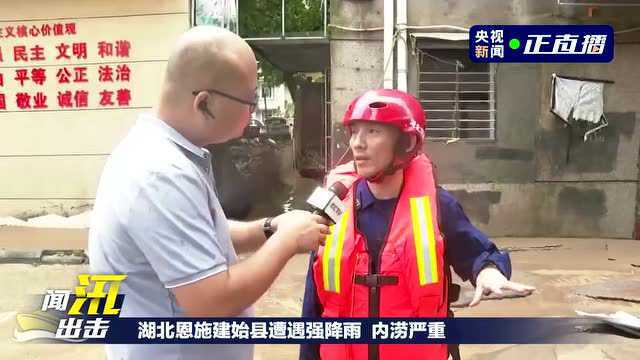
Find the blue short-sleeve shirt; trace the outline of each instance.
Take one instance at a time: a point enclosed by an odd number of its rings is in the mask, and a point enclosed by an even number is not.
[[[128,274],[127,279],[120,285],[120,292],[125,294],[121,317],[177,317],[185,315],[170,289],[192,283],[227,270],[237,259],[230,237],[227,220],[216,195],[211,163],[211,153],[191,143],[178,132],[160,119],[146,114],[141,116],[122,142],[116,148],[107,161],[100,179],[89,232],[89,255],[91,272],[97,274]],[[254,355],[252,345],[107,345],[108,359],[251,359]],[[247,309],[241,316],[252,316],[252,309]]]

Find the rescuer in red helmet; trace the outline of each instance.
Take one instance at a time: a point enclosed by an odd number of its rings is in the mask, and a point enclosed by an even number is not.
[[[470,305],[476,305],[486,291],[500,294],[505,289],[525,293],[533,292],[533,287],[509,281],[511,266],[508,254],[500,251],[487,237],[470,223],[456,199],[449,193],[437,186],[431,161],[422,151],[426,126],[425,113],[419,101],[409,94],[396,89],[369,90],[351,102],[342,121],[348,132],[353,160],[337,167],[327,176],[326,185],[342,182],[349,190],[343,202],[348,208],[339,222],[332,227],[324,245],[311,259],[303,307],[303,317],[446,317],[449,313],[450,264],[462,278],[476,284],[476,293]],[[310,345],[302,345],[300,359],[384,359],[448,359],[447,344],[332,344]]]

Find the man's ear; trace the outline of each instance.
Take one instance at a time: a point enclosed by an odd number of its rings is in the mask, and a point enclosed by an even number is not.
[[[198,93],[197,93],[194,98],[192,106],[195,112],[199,112],[203,111],[202,106],[206,107],[207,101],[207,100],[209,96],[210,95],[203,91]]]
[[[200,112],[203,113],[211,119],[215,119],[215,116],[212,114],[209,103],[209,94],[205,93],[206,92],[201,92],[201,93],[197,95],[193,105],[196,107],[196,112]],[[197,99],[202,99],[198,102],[195,102],[199,100]],[[204,97],[199,95],[204,94]]]
[[[414,150],[417,145],[417,137],[416,135],[412,135],[407,137],[409,138],[408,141],[407,148],[404,150],[408,153]]]

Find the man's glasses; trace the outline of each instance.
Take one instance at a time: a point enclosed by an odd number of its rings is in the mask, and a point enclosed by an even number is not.
[[[202,90],[197,90],[192,92],[192,93],[195,97],[199,92],[205,91],[204,92],[217,94],[227,98],[235,101],[249,106],[249,110],[251,114],[254,112],[257,106],[257,101],[258,97],[256,93],[254,96],[253,101],[248,101],[234,96],[224,92],[213,89],[204,89]]]

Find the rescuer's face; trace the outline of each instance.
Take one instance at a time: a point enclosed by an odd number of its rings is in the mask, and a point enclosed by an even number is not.
[[[393,127],[367,121],[355,121],[350,127],[350,138],[349,145],[352,151],[358,175],[366,178],[371,177],[386,169],[394,161],[395,151],[395,145],[400,135],[398,130]]]

